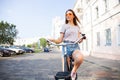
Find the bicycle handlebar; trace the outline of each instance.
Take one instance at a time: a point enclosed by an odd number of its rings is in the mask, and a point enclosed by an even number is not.
[[[46,40],[52,45],[59,46],[63,46],[76,44],[77,43],[63,43],[57,44],[49,40]]]
[[[76,44],[79,43],[80,39],[86,39],[86,38],[85,34],[82,34],[82,38],[80,38],[73,43],[63,43],[57,44],[53,42],[48,39],[45,39],[52,45],[59,46],[63,46]]]

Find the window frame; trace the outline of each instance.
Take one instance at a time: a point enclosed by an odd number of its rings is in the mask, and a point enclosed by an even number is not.
[[[117,38],[118,36],[118,40],[117,43],[118,41],[118,46],[120,46],[120,24],[118,25],[118,29],[117,36],[118,34]]]
[[[96,19],[99,18],[99,10],[98,6],[95,7]]]
[[[97,34],[97,46],[100,46],[100,32],[95,33]]]
[[[105,28],[105,34],[106,42],[106,46],[111,46],[112,45],[111,32],[111,28],[107,28],[106,30]]]

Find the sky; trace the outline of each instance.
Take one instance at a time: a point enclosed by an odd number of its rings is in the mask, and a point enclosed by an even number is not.
[[[52,23],[52,19],[56,17],[56,16],[60,16],[63,20],[64,18],[64,16],[67,9],[71,9],[73,8],[76,1],[77,0],[0,0],[0,21],[7,21],[8,23],[16,25],[16,29],[18,30],[18,34],[17,37],[20,38],[27,38],[38,37],[51,35]]]

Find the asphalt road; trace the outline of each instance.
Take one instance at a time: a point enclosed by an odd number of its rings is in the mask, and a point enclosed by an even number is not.
[[[62,70],[61,61],[61,56],[60,52],[51,52],[47,53],[26,53],[22,55],[17,55],[9,57],[0,57],[0,80],[54,80],[54,76],[57,72]],[[101,60],[94,58],[90,57],[92,58],[86,58],[89,60],[85,60],[78,70],[78,80],[120,80],[120,71],[118,70],[114,70],[111,68],[100,65],[100,64],[104,62],[102,62],[98,64],[96,63]],[[118,68],[119,70],[119,66],[120,64],[118,64]],[[105,65],[107,62],[106,63],[103,64]],[[92,60],[93,58],[93,63]],[[90,59],[91,61],[89,61]],[[105,62],[105,60],[103,61]]]
[[[31,54],[27,53],[27,54],[20,55],[8,57],[0,57],[0,80],[54,80],[54,76],[56,73],[56,72],[61,70],[61,63],[60,54],[48,53],[41,53]]]

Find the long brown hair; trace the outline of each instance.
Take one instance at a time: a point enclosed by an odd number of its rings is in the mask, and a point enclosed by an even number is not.
[[[73,21],[74,25],[78,25],[77,22],[77,20],[80,24],[80,22],[75,13],[72,9],[68,9],[65,14],[65,17],[66,17],[67,12],[70,11],[72,12],[74,16]],[[69,21],[65,18],[65,22],[67,25],[68,22]]]

